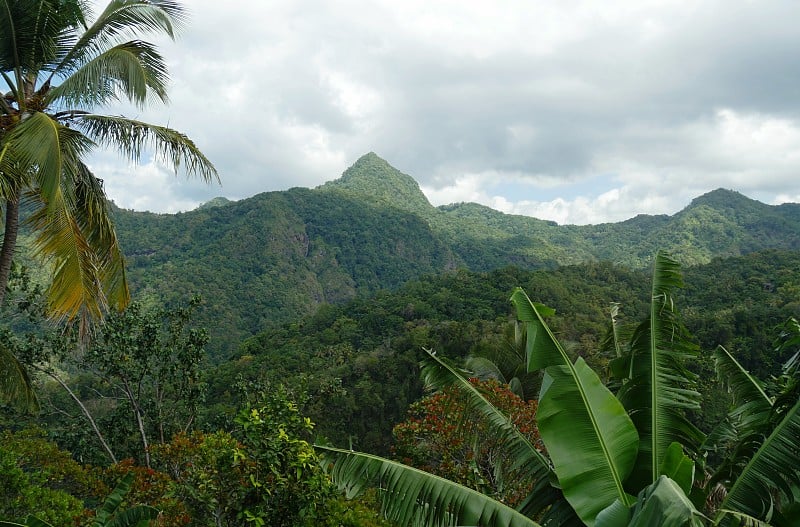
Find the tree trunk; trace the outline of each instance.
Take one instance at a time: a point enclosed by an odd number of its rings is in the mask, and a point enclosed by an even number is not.
[[[66,391],[69,395],[78,405],[95,433],[107,455],[114,464],[118,462],[116,457],[104,438],[90,412],[78,397],[60,377],[51,371],[37,366],[32,366],[36,369],[46,374],[58,382]]]
[[[19,196],[6,201],[6,211],[2,247],[0,250],[0,306],[3,304],[9,280],[12,261],[16,246],[19,223]]]

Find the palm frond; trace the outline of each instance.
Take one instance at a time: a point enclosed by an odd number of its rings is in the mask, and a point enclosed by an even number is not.
[[[18,161],[12,146],[9,142],[5,142],[0,149],[0,198],[8,200],[18,199],[20,189],[26,187],[30,179],[30,171],[25,168],[23,164]]]
[[[631,377],[620,389],[619,398],[633,420],[639,433],[640,441],[639,455],[628,488],[639,489],[657,480],[664,454],[673,442],[678,442],[691,451],[697,452],[704,436],[685,416],[685,410],[699,409],[700,394],[694,389],[697,376],[686,368],[685,361],[696,356],[698,352],[697,346],[690,341],[688,334],[681,322],[673,300],[673,292],[683,285],[679,264],[660,251],[654,261],[651,305],[649,317],[635,329],[631,344]]]
[[[52,0],[1,0],[0,5],[0,71],[15,71],[25,76],[50,69],[64,56],[64,50],[71,48],[75,41],[75,29],[82,20],[82,13],[79,1],[56,2]]]
[[[427,526],[480,525],[487,527],[535,527],[539,524],[511,508],[478,492],[445,479],[377,456],[323,446],[315,446],[321,453],[335,484],[350,497],[356,496],[369,486],[377,486],[380,492],[385,516],[400,525]]]
[[[76,203],[74,213],[79,227],[95,255],[98,273],[106,299],[111,306],[118,310],[123,309],[130,302],[130,293],[128,288],[123,256],[112,221],[107,199],[101,183],[83,163],[79,163],[74,183]]]
[[[44,203],[57,209],[65,198],[62,192],[62,178],[66,170],[75,170],[79,158],[88,152],[94,144],[77,130],[65,127],[41,111],[29,115],[9,133],[7,143],[14,156],[20,170],[33,174],[35,183]]]
[[[735,480],[720,508],[735,511],[769,522],[772,510],[780,506],[780,501],[776,503],[773,493],[784,496],[785,500],[791,502],[793,498],[793,487],[800,487],[800,449],[800,399],[784,416],[771,434],[767,437]]]
[[[25,368],[17,359],[12,351],[0,339],[0,402],[11,405],[22,411],[34,413],[39,410],[38,400],[33,389],[32,383]]]
[[[176,172],[182,169],[191,175],[198,175],[206,182],[219,179],[216,169],[188,137],[171,129],[121,117],[103,116],[93,114],[80,117],[78,123],[90,137],[94,138],[98,143],[116,148],[133,160],[139,160],[144,149],[148,147],[154,149],[158,159],[172,165]]]
[[[634,466],[639,440],[635,427],[622,405],[580,357],[574,365],[545,322],[543,316],[553,311],[544,306],[533,304],[522,289],[517,289],[512,296],[519,320],[526,324],[528,341],[527,350],[529,368],[546,368],[537,415],[539,431],[552,461],[559,483],[566,498],[587,526],[593,525],[597,514],[618,499],[625,505],[631,505],[632,497],[625,491],[623,483]]]
[[[71,107],[91,107],[108,103],[123,95],[130,101],[142,107],[152,94],[166,103],[168,75],[166,64],[154,45],[137,40],[119,44],[94,57],[77,69],[59,85],[51,88],[47,95],[47,105],[59,104]]]
[[[108,49],[136,35],[147,33],[162,34],[174,39],[175,32],[183,23],[185,16],[182,5],[178,2],[167,0],[112,0],[97,18],[80,36],[62,60],[54,73],[66,77],[95,56],[105,53]]]
[[[43,207],[33,213],[29,220],[38,233],[36,240],[36,256],[53,262],[53,277],[47,291],[49,309],[55,319],[64,319],[73,320],[79,317],[84,327],[89,320],[101,318],[102,314],[106,309],[106,301],[98,272],[98,264],[93,250],[86,239],[70,208],[65,206],[59,208]]]

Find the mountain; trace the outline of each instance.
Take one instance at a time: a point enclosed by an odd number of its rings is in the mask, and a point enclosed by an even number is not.
[[[322,191],[341,191],[347,194],[369,199],[373,204],[387,206],[422,216],[427,217],[433,208],[421,190],[417,182],[410,176],[399,171],[371,151],[360,158],[337,179],[326,183],[317,188]]]
[[[565,226],[525,216],[508,215],[474,203],[432,207],[413,178],[397,170],[372,152],[359,159],[338,179],[316,188],[265,193],[235,202],[217,201],[190,212],[171,215],[115,210],[116,229],[128,260],[128,272],[135,299],[173,302],[200,292],[207,303],[201,319],[212,331],[211,351],[219,357],[231,351],[242,339],[268,327],[297,320],[323,303],[337,303],[384,289],[393,289],[414,278],[465,268],[480,272],[514,265],[528,270],[604,259],[634,269],[646,267],[657,248],[671,251],[684,264],[708,263],[714,256],[734,256],[769,248],[800,250],[800,204],[769,206],[731,191],[718,190],[699,197],[674,216],[638,216],[624,222],[585,226]]]

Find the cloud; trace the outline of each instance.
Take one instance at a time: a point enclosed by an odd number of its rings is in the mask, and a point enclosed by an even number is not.
[[[222,194],[235,199],[292,186],[315,186],[337,176],[362,154],[372,150],[418,180],[432,200],[472,201],[565,222],[616,221],[637,213],[675,212],[699,193],[719,186],[736,189],[768,202],[800,195],[798,147],[800,64],[800,33],[795,24],[796,6],[789,0],[770,2],[704,0],[689,4],[676,0],[546,2],[542,1],[359,1],[252,2],[240,10],[209,0],[186,0],[192,19],[180,39],[163,47],[172,72],[171,104],[134,115],[187,133],[219,167],[224,187],[173,184],[165,193],[161,187],[131,187],[111,180],[131,177],[123,168],[108,169],[107,189],[123,189],[156,210],[167,210]]]

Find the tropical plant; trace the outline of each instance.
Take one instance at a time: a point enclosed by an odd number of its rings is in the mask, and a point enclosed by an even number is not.
[[[180,3],[170,0],[114,0],[92,21],[88,2],[84,0],[0,0],[0,74],[10,90],[0,98],[0,200],[5,210],[3,239],[0,251],[0,304],[4,298],[16,245],[22,205],[36,234],[35,253],[52,264],[52,281],[48,289],[48,310],[55,319],[80,320],[83,328],[110,308],[121,309],[130,301],[123,259],[112,222],[102,183],[82,160],[97,145],[113,147],[132,160],[138,160],[145,148],[153,148],[159,159],[208,181],[218,177],[215,168],[188,137],[172,129],[122,117],[93,113],[93,109],[123,99],[141,107],[152,99],[167,100],[167,65],[155,46],[138,37],[152,32],[172,38],[185,17]],[[24,377],[4,375],[0,390],[6,400],[14,392],[5,381],[25,384]]]
[[[96,511],[91,527],[146,527],[159,516],[159,510],[145,505],[139,505],[124,509],[120,508],[126,495],[130,489],[134,476],[132,472],[123,478]],[[8,521],[0,521],[0,527],[54,527],[53,525],[30,514],[22,524]]]
[[[468,411],[464,394],[455,386],[449,386],[410,405],[407,420],[393,427],[393,435],[395,439],[394,456],[405,463],[483,492],[507,504],[516,505],[527,495],[533,482],[519,477],[510,468],[515,461],[505,457],[505,449],[480,429],[488,425],[478,414]],[[536,400],[524,401],[506,386],[493,379],[482,381],[471,377],[470,382],[476,386],[494,406],[503,411],[520,431],[534,444],[540,440],[536,425]],[[483,437],[481,441],[474,441],[475,437]]]
[[[377,483],[385,500],[385,512],[404,525],[586,525],[599,527],[713,525],[797,525],[796,496],[800,487],[800,414],[797,353],[787,362],[782,375],[773,382],[773,397],[723,350],[717,352],[718,369],[734,392],[736,403],[725,423],[707,438],[686,419],[685,411],[697,408],[700,395],[693,389],[694,377],[685,364],[698,353],[681,322],[672,295],[683,284],[677,262],[659,252],[654,263],[650,314],[637,328],[628,343],[614,342],[620,354],[611,364],[618,392],[613,394],[579,356],[575,361],[567,354],[544,320],[553,310],[532,302],[520,288],[512,296],[519,320],[527,326],[527,371],[544,370],[538,413],[538,427],[547,452],[547,458],[527,442],[503,414],[466,380],[462,372],[431,352],[424,364],[423,374],[428,384],[439,387],[454,383],[470,396],[471,404],[489,420],[494,437],[501,439],[518,467],[526,467],[536,483],[531,495],[514,510],[464,487],[398,463],[350,451],[320,447],[332,469],[333,480],[353,494],[365,486]],[[723,460],[715,472],[708,467],[705,453],[714,451]],[[796,346],[800,340],[786,336],[781,347]]]

